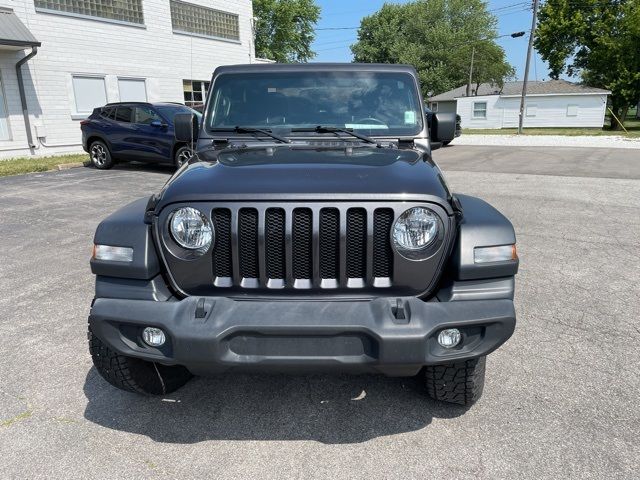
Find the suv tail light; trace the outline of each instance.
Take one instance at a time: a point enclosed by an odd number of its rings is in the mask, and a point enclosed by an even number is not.
[[[85,120],[80,121],[80,126],[88,125],[91,121],[89,119],[85,119]]]

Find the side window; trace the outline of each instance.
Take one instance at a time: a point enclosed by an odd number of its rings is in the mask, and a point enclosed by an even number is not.
[[[121,122],[129,123],[131,122],[132,112],[132,107],[126,106],[119,106],[116,111],[115,118],[116,121]]]
[[[135,108],[135,116],[134,123],[141,124],[149,125],[153,121],[157,121],[155,120],[161,121],[160,117],[152,108],[145,106],[139,106]]]
[[[113,119],[115,115],[115,110],[117,110],[113,107],[106,107],[101,110],[100,115],[101,117],[106,118]]]

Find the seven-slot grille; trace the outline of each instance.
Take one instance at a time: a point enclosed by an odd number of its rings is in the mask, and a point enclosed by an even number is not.
[[[393,253],[390,242],[390,232],[395,215],[391,208],[331,207],[308,207],[284,208],[276,206],[255,208],[248,207],[214,208],[212,214],[216,237],[212,253],[212,262],[214,285],[221,287],[270,288],[363,288],[368,286],[387,287],[392,286],[393,266]]]

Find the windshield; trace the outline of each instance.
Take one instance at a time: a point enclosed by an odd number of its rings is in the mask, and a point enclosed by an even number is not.
[[[326,72],[311,71],[303,72],[228,73],[219,76],[215,81],[208,106],[207,127],[211,129],[232,129],[238,126],[268,129],[311,129],[319,125],[354,130],[367,135],[388,136],[414,136],[422,130],[422,111],[413,77],[409,73],[395,72]]]
[[[186,106],[182,105],[159,105],[155,108],[166,118],[173,122],[174,116],[179,113],[191,113],[195,114],[200,121],[202,114]]]

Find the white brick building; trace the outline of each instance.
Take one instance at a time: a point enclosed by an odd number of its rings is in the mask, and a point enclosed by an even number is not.
[[[190,0],[186,2],[174,0],[9,0],[0,0],[0,158],[34,155],[44,155],[81,150],[79,121],[87,116],[94,107],[109,102],[138,100],[151,102],[174,101],[195,104],[202,102],[213,70],[217,65],[255,62],[252,31],[252,0]],[[21,66],[29,122],[24,119],[16,64],[35,48],[38,52]],[[31,143],[26,135],[29,128],[31,132]]]

